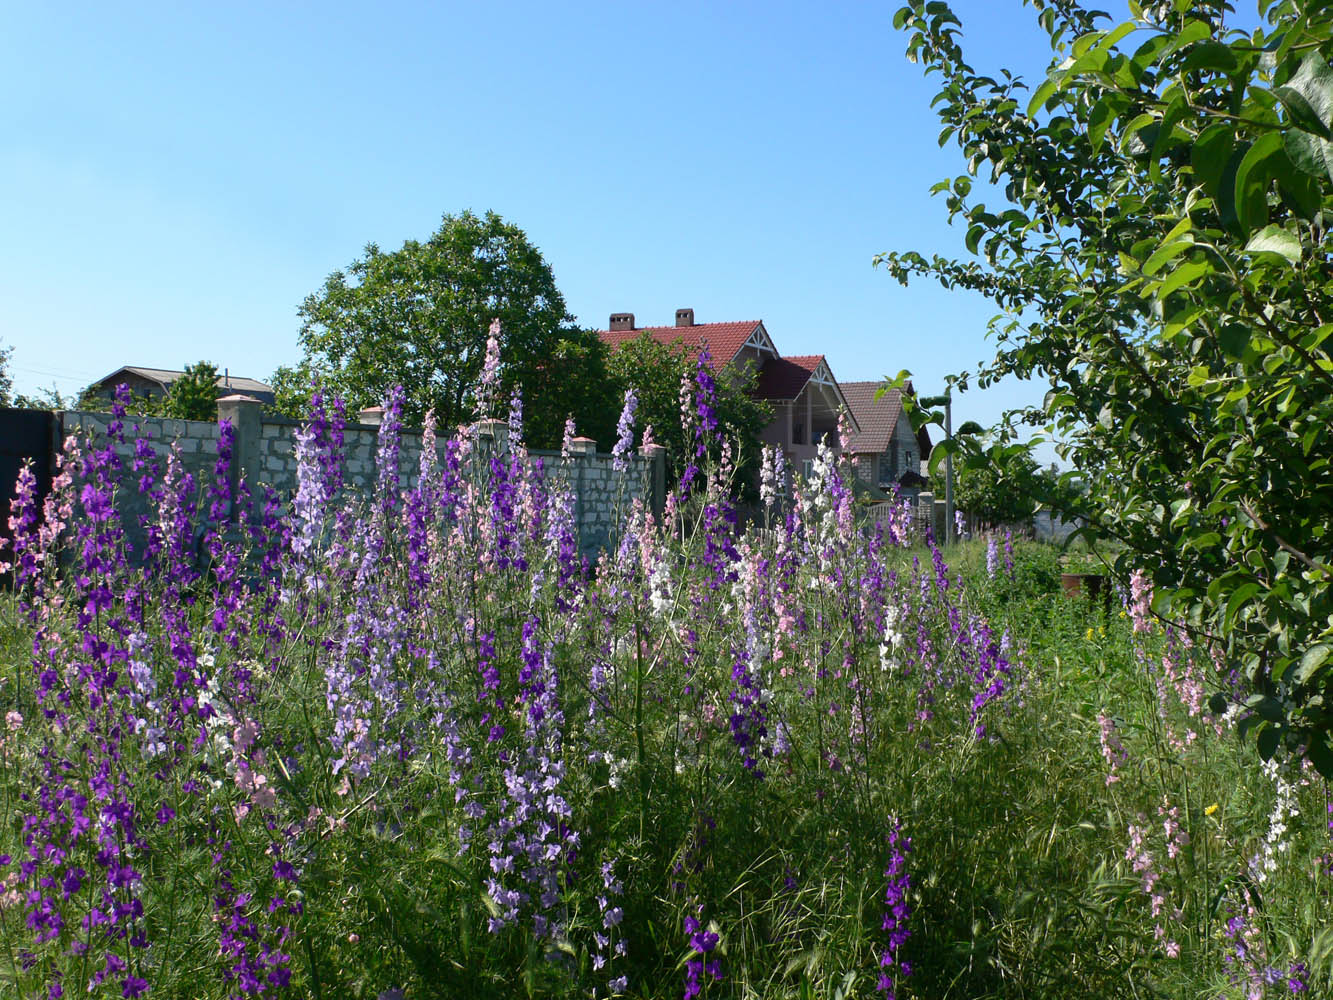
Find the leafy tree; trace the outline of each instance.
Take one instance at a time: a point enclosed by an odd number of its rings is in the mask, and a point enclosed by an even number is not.
[[[215,365],[204,360],[192,365],[187,365],[184,374],[170,385],[161,409],[163,416],[180,419],[199,420],[217,420],[217,370]]]
[[[1264,26],[1248,33],[1228,27],[1229,5],[1215,0],[1129,1],[1132,20],[1115,25],[1075,0],[1030,0],[1053,51],[1049,72],[1032,93],[1012,74],[981,75],[964,60],[959,19],[941,0],[911,0],[893,19],[909,32],[908,55],[939,75],[940,142],[959,146],[967,172],[936,185],[975,259],[958,261],[899,251],[878,258],[898,280],[928,276],[951,288],[979,291],[1002,306],[995,360],[956,380],[961,389],[1013,374],[1049,383],[1043,404],[1011,418],[1050,426],[1071,472],[1091,487],[1071,511],[1087,520],[1086,536],[1123,544],[1115,564],[1122,576],[1141,566],[1156,585],[1155,609],[1180,627],[1224,643],[1230,661],[1252,685],[1247,722],[1263,755],[1304,749],[1324,775],[1333,775],[1333,593],[1328,541],[1333,524],[1333,391],[1333,273],[1328,264],[1328,221],[1333,212],[1333,13],[1316,0],[1259,0]]]
[[[457,216],[445,215],[439,229],[425,241],[407,240],[398,251],[383,252],[373,243],[347,269],[333,272],[318,292],[307,297],[298,312],[302,320],[300,338],[307,372],[320,375],[329,391],[344,398],[351,410],[379,403],[392,385],[402,384],[407,394],[404,412],[408,422],[420,422],[427,409],[433,409],[441,426],[450,426],[473,417],[471,390],[480,378],[490,323],[498,318],[502,329],[502,382],[507,391],[557,355],[562,339],[579,344],[580,338],[566,329],[572,320],[549,266],[521,230],[491,211],[482,217],[466,212]],[[525,393],[528,418],[543,429],[562,424],[568,411],[580,412],[580,401],[568,389],[544,394]],[[284,385],[297,381],[292,370],[282,370],[274,377]]]
[[[0,345],[0,406],[11,406],[12,376],[10,369],[10,363],[13,348]]]
[[[622,394],[625,388],[634,387],[638,401],[636,424],[640,431],[651,423],[654,440],[666,446],[670,480],[676,480],[694,453],[695,443],[686,433],[680,410],[680,387],[683,378],[692,378],[696,368],[695,354],[680,341],[662,345],[646,333],[621,345],[611,357],[608,366]],[[748,490],[756,480],[759,456],[758,441],[760,433],[771,418],[770,407],[752,395],[754,372],[726,366],[716,375],[718,426],[724,438],[732,443],[738,470],[738,480],[744,490]]]
[[[1020,444],[1005,444],[983,450],[979,442],[973,441],[968,443],[973,453],[968,461],[959,463],[955,468],[954,500],[957,508],[971,516],[974,524],[994,525],[1027,523],[1032,519],[1044,497],[1049,496],[1049,484],[1040,481],[1039,465],[1032,456],[1030,447]],[[932,470],[931,485],[936,496],[944,496],[943,468],[937,466]],[[959,430],[958,437],[972,437]]]
[[[512,366],[510,374],[512,381],[522,386],[525,405],[525,434],[528,442],[546,447],[557,447],[562,440],[566,418],[573,415],[579,435],[594,438],[605,451],[612,446],[623,401],[623,389],[615,380],[608,367],[608,349],[594,332],[570,328],[562,331],[549,353],[529,358],[520,366]]]
[[[74,408],[75,398],[62,395],[54,383],[50,387],[35,390],[32,394],[21,393],[13,396],[10,405],[18,408],[55,411]]]

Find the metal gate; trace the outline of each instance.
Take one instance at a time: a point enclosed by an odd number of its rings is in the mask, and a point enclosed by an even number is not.
[[[53,455],[56,444],[56,414],[50,411],[0,408],[0,537],[10,538],[9,519],[19,471],[25,463],[30,462],[36,481],[39,501],[47,495],[51,487]]]

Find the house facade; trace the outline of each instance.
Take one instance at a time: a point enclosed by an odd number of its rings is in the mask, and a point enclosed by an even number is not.
[[[860,480],[891,494],[896,489],[903,497],[914,500],[927,485],[926,475],[931,443],[925,428],[914,432],[902,406],[903,390],[891,389],[878,396],[882,381],[844,382],[842,389],[859,427],[859,432],[853,436],[847,449]],[[905,390],[910,393],[912,389],[909,383]]]
[[[185,375],[185,371],[132,366],[125,366],[91,384],[85,392],[111,400],[118,385],[125,384],[133,395],[157,398],[164,397],[174,382]],[[275,393],[271,386],[257,380],[230,375],[228,371],[217,375],[217,393],[219,397],[235,394],[247,395],[268,404],[274,403]]]
[[[636,327],[633,313],[613,313],[608,328],[597,334],[612,351],[645,334],[666,346],[677,342],[696,355],[707,345],[714,372],[727,366],[746,367],[757,374],[754,393],[773,407],[773,418],[760,436],[764,444],[781,448],[792,465],[799,469],[815,457],[819,443],[827,439],[836,446],[839,412],[846,411],[851,419],[853,432],[859,431],[853,410],[822,355],[781,356],[761,320],[696,324],[692,308],[677,309],[675,325],[662,327]]]

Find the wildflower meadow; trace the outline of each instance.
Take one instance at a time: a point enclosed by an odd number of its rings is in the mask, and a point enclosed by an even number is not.
[[[695,454],[660,518],[627,499],[608,548],[593,565],[580,558],[573,500],[523,447],[522,402],[515,397],[502,444],[465,427],[437,439],[428,419],[420,471],[406,483],[398,475],[401,394],[386,399],[373,496],[346,489],[339,475],[343,409],[317,392],[297,443],[301,483],[293,496],[232,486],[230,428],[222,426],[213,475],[196,482],[169,444],[140,438],[120,408],[105,439],[67,440],[54,490],[39,504],[26,473],[11,515],[13,591],[0,598],[0,993],[7,997],[921,997],[1280,997],[1333,992],[1333,855],[1327,787],[1307,765],[1277,757],[1264,765],[1235,732],[1254,710],[1231,666],[1207,639],[1152,617],[1147,576],[1126,580],[1109,607],[1059,593],[1060,552],[1002,535],[945,548],[917,542],[907,503],[874,524],[862,519],[837,449],[825,449],[806,478],[765,456],[759,512],[741,517],[729,444],[718,440],[707,366],[681,389]],[[117,499],[129,490],[148,498],[152,514],[127,527]],[[615,454],[626,457],[640,433],[629,398]],[[481,417],[501,408],[485,384]]]

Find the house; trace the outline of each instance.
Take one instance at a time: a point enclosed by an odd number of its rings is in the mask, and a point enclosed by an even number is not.
[[[117,384],[126,384],[133,395],[159,398],[166,395],[172,383],[184,375],[184,371],[131,366],[125,366],[91,384],[85,392],[91,395],[104,397],[109,400],[113,396]],[[218,375],[216,384],[218,396],[241,393],[269,404],[274,402],[275,395],[273,387],[256,380],[234,376],[225,371]]]
[[[678,342],[696,355],[707,344],[712,370],[718,371],[727,366],[747,366],[756,373],[755,394],[773,407],[773,419],[760,435],[763,444],[781,447],[790,463],[800,468],[815,457],[819,442],[829,438],[836,446],[839,411],[846,410],[852,418],[854,431],[858,430],[854,415],[823,355],[781,356],[761,320],[696,324],[693,309],[677,309],[675,326],[637,328],[633,313],[615,313],[610,316],[609,329],[597,332],[599,337],[612,351],[645,334],[665,346]]]
[[[845,382],[841,388],[861,430],[850,440],[847,450],[861,480],[886,491],[892,491],[896,485],[903,496],[914,500],[926,485],[926,465],[932,446],[925,428],[914,432],[902,406],[902,390],[891,388],[878,397],[883,381]],[[905,391],[912,393],[910,382]]]

